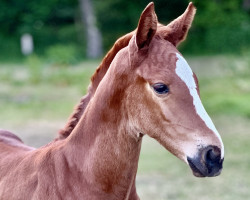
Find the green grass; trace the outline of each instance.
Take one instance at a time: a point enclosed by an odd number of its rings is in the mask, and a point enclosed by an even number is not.
[[[167,151],[154,140],[146,137],[143,142],[138,171],[137,186],[141,199],[147,200],[152,199],[159,200],[163,199],[174,200],[188,199],[193,200],[244,200],[250,198],[250,142],[249,137],[250,131],[250,62],[247,54],[238,57],[234,56],[190,57],[187,60],[196,73],[199,79],[202,102],[213,120],[222,137],[225,147],[225,156],[224,169],[220,177],[200,179],[193,176],[189,167]],[[37,58],[32,59],[20,65],[14,64],[0,64],[0,127],[17,131],[27,144],[38,146],[47,143],[49,139],[53,138],[57,129],[61,128],[72,111],[74,106],[85,92],[91,75],[100,61],[87,61],[75,66],[56,66],[47,64]]]
[[[204,104],[209,112],[215,115],[221,114],[234,115],[238,115],[250,118],[250,108],[249,104],[250,96],[250,76],[248,77],[225,77],[221,79],[216,78],[210,79],[204,79],[200,81],[201,91],[201,96]]]
[[[249,104],[250,96],[250,64],[249,55],[244,55],[236,57],[235,55],[228,56],[208,57],[190,58],[190,65],[194,64],[194,70],[198,76],[200,87],[201,99],[209,114],[216,115],[235,115],[250,118],[250,108]]]
[[[1,82],[0,93],[0,108],[1,112],[0,119],[2,121],[10,120],[14,122],[20,120],[27,120],[30,118],[42,119],[43,118],[49,119],[58,117],[65,118],[72,110],[74,105],[79,101],[81,96],[86,93],[87,88],[91,75],[94,71],[96,66],[98,66],[98,61],[88,61],[90,62],[85,62],[77,66],[65,67],[52,66],[39,64],[39,65],[35,70],[27,65],[18,66],[16,65],[0,65],[0,78]]]

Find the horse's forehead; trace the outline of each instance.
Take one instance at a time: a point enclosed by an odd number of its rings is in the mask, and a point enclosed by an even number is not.
[[[155,40],[153,44],[149,50],[148,55],[141,66],[140,70],[143,75],[144,78],[153,79],[160,79],[157,81],[165,81],[165,79],[168,79],[168,81],[173,78],[178,76],[175,72],[176,64],[178,59],[177,54],[179,53],[175,46],[170,43],[167,41]]]
[[[176,53],[179,53],[175,46],[170,43],[171,42],[165,41],[159,41],[155,40],[150,50],[150,55],[148,60],[150,64],[154,66],[156,70],[158,68],[159,68],[171,70],[174,70],[176,65],[177,58]]]
[[[158,38],[154,39],[152,43],[154,44],[151,47],[152,53],[155,53],[159,52],[163,53],[164,52],[172,52],[170,51],[178,52],[178,51],[174,45],[168,41],[157,37]]]
[[[154,81],[162,81],[167,83],[171,83],[173,81],[181,81],[181,75],[184,75],[186,81],[185,83],[188,87],[197,88],[197,81],[194,76],[195,76],[186,61],[182,56],[175,46],[166,40],[162,40],[158,38],[153,40],[148,56],[141,68],[141,72],[146,79]]]

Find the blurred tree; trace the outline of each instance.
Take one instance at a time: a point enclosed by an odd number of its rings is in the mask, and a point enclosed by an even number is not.
[[[198,45],[197,49],[199,49],[204,52],[214,52],[218,53],[233,52],[240,52],[246,48],[250,48],[250,16],[247,12],[243,7],[243,0],[229,0],[225,1],[221,0],[205,0],[201,1],[197,0],[194,0],[194,3],[197,7],[197,16],[196,14],[194,33],[192,37],[194,41],[197,41]],[[196,39],[193,37],[195,35]]]
[[[87,57],[90,58],[97,58],[101,56],[102,54],[102,41],[101,34],[96,24],[96,17],[95,17],[91,0],[79,0],[80,7],[82,20],[86,27],[85,29],[87,33],[86,35],[87,47]]]
[[[136,28],[140,15],[142,11],[151,0],[136,0],[138,1],[130,0],[107,0],[103,1],[97,0],[93,0],[94,5],[96,10],[98,26],[99,26],[103,36],[103,43],[105,50],[109,49],[117,38],[131,31]],[[155,0],[155,7],[157,15],[161,22],[166,23],[170,21],[181,14],[185,10],[189,0]]]
[[[187,39],[181,46],[182,51],[187,51],[191,53],[215,53],[238,52],[245,48],[250,48],[250,42],[249,38],[250,28],[250,16],[249,9],[246,10],[248,0],[202,0],[193,0],[195,5],[197,8],[197,14],[193,26]],[[97,12],[98,24],[103,35],[103,41],[106,51],[112,45],[115,39],[135,28],[141,12],[151,0],[140,0],[136,1],[130,0],[104,0],[106,1],[93,0]],[[155,0],[155,10],[161,23],[166,23],[182,14],[188,4],[189,0]]]
[[[95,18],[96,16],[97,25],[103,37],[103,46],[107,51],[117,38],[126,33],[131,31],[136,27],[140,14],[145,7],[151,0],[102,0],[34,0],[30,1],[24,0],[0,0],[0,59],[8,57],[12,58],[17,56],[21,57],[20,48],[20,38],[24,33],[28,33],[32,35],[34,39],[35,53],[42,55],[47,55],[47,49],[54,48],[65,46],[78,53],[91,56],[92,53],[86,51],[84,47],[94,47],[93,42],[98,41],[98,32],[95,26]],[[239,52],[245,49],[250,49],[250,17],[249,0],[193,0],[197,10],[197,14],[193,26],[187,39],[180,48],[191,53],[214,53]],[[190,0],[155,0],[155,6],[156,12],[160,21],[165,24],[182,14]],[[84,2],[93,3],[93,13],[90,8],[84,7]],[[82,20],[88,16],[92,16],[89,20],[85,20],[86,26],[82,26]],[[97,46],[96,50],[102,49]]]
[[[20,52],[20,48],[19,44],[20,36],[25,33],[28,33],[32,35],[34,39],[35,48],[35,52],[39,54],[44,53],[45,49],[49,46],[59,43],[79,45],[79,42],[77,36],[77,31],[81,30],[76,25],[75,21],[78,5],[78,0],[37,0],[33,1],[19,0],[18,1],[12,0],[0,0],[0,41],[2,45],[0,47],[1,52],[6,52],[6,49],[10,49],[10,51],[16,48],[15,53]],[[11,48],[8,46],[11,45]]]
[[[250,10],[250,0],[243,0],[243,8],[248,11]]]

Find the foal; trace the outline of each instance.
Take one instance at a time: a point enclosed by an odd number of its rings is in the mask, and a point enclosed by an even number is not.
[[[175,47],[184,40],[192,22],[195,12],[194,6],[190,3],[184,14],[166,26],[157,26],[158,22],[152,2],[143,10],[137,29],[126,47],[122,48],[115,56],[108,69],[103,71],[103,75],[86,103],[84,111],[79,121],[68,136],[64,139],[55,141],[39,149],[33,149],[25,145],[15,136],[11,133],[2,131],[0,139],[0,198],[5,199],[87,199],[93,200],[106,199],[110,200],[117,199],[138,199],[134,183],[137,169],[142,137],[146,134],[155,139],[168,150],[190,166],[195,176],[203,177],[208,176],[215,176],[220,174],[224,157],[224,148],[220,136],[206,112],[200,101],[197,80],[187,63]]]

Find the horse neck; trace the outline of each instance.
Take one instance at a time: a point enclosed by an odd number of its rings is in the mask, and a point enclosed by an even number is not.
[[[69,136],[79,121],[87,106],[90,100],[94,94],[99,84],[105,75],[109,67],[117,53],[123,48],[127,46],[131,38],[134,33],[134,31],[132,32],[127,34],[118,39],[99,65],[94,74],[91,78],[91,84],[89,85],[87,94],[81,99],[79,104],[76,105],[74,110],[70,117],[69,118],[67,123],[64,128],[59,131],[59,139],[63,139]]]
[[[126,110],[123,110],[123,106],[122,103],[115,104],[115,102],[123,102],[122,99],[118,100],[113,98],[121,98],[118,93],[119,89],[106,86],[104,88],[110,88],[110,91],[100,92],[103,88],[99,89],[87,107],[82,117],[70,136],[67,138],[68,156],[73,164],[76,166],[87,175],[88,182],[94,182],[94,184],[106,193],[119,194],[127,195],[132,186],[137,171],[139,155],[141,146],[141,138],[134,138],[131,132],[132,130],[127,121],[126,116]],[[105,82],[113,82],[109,80]]]

